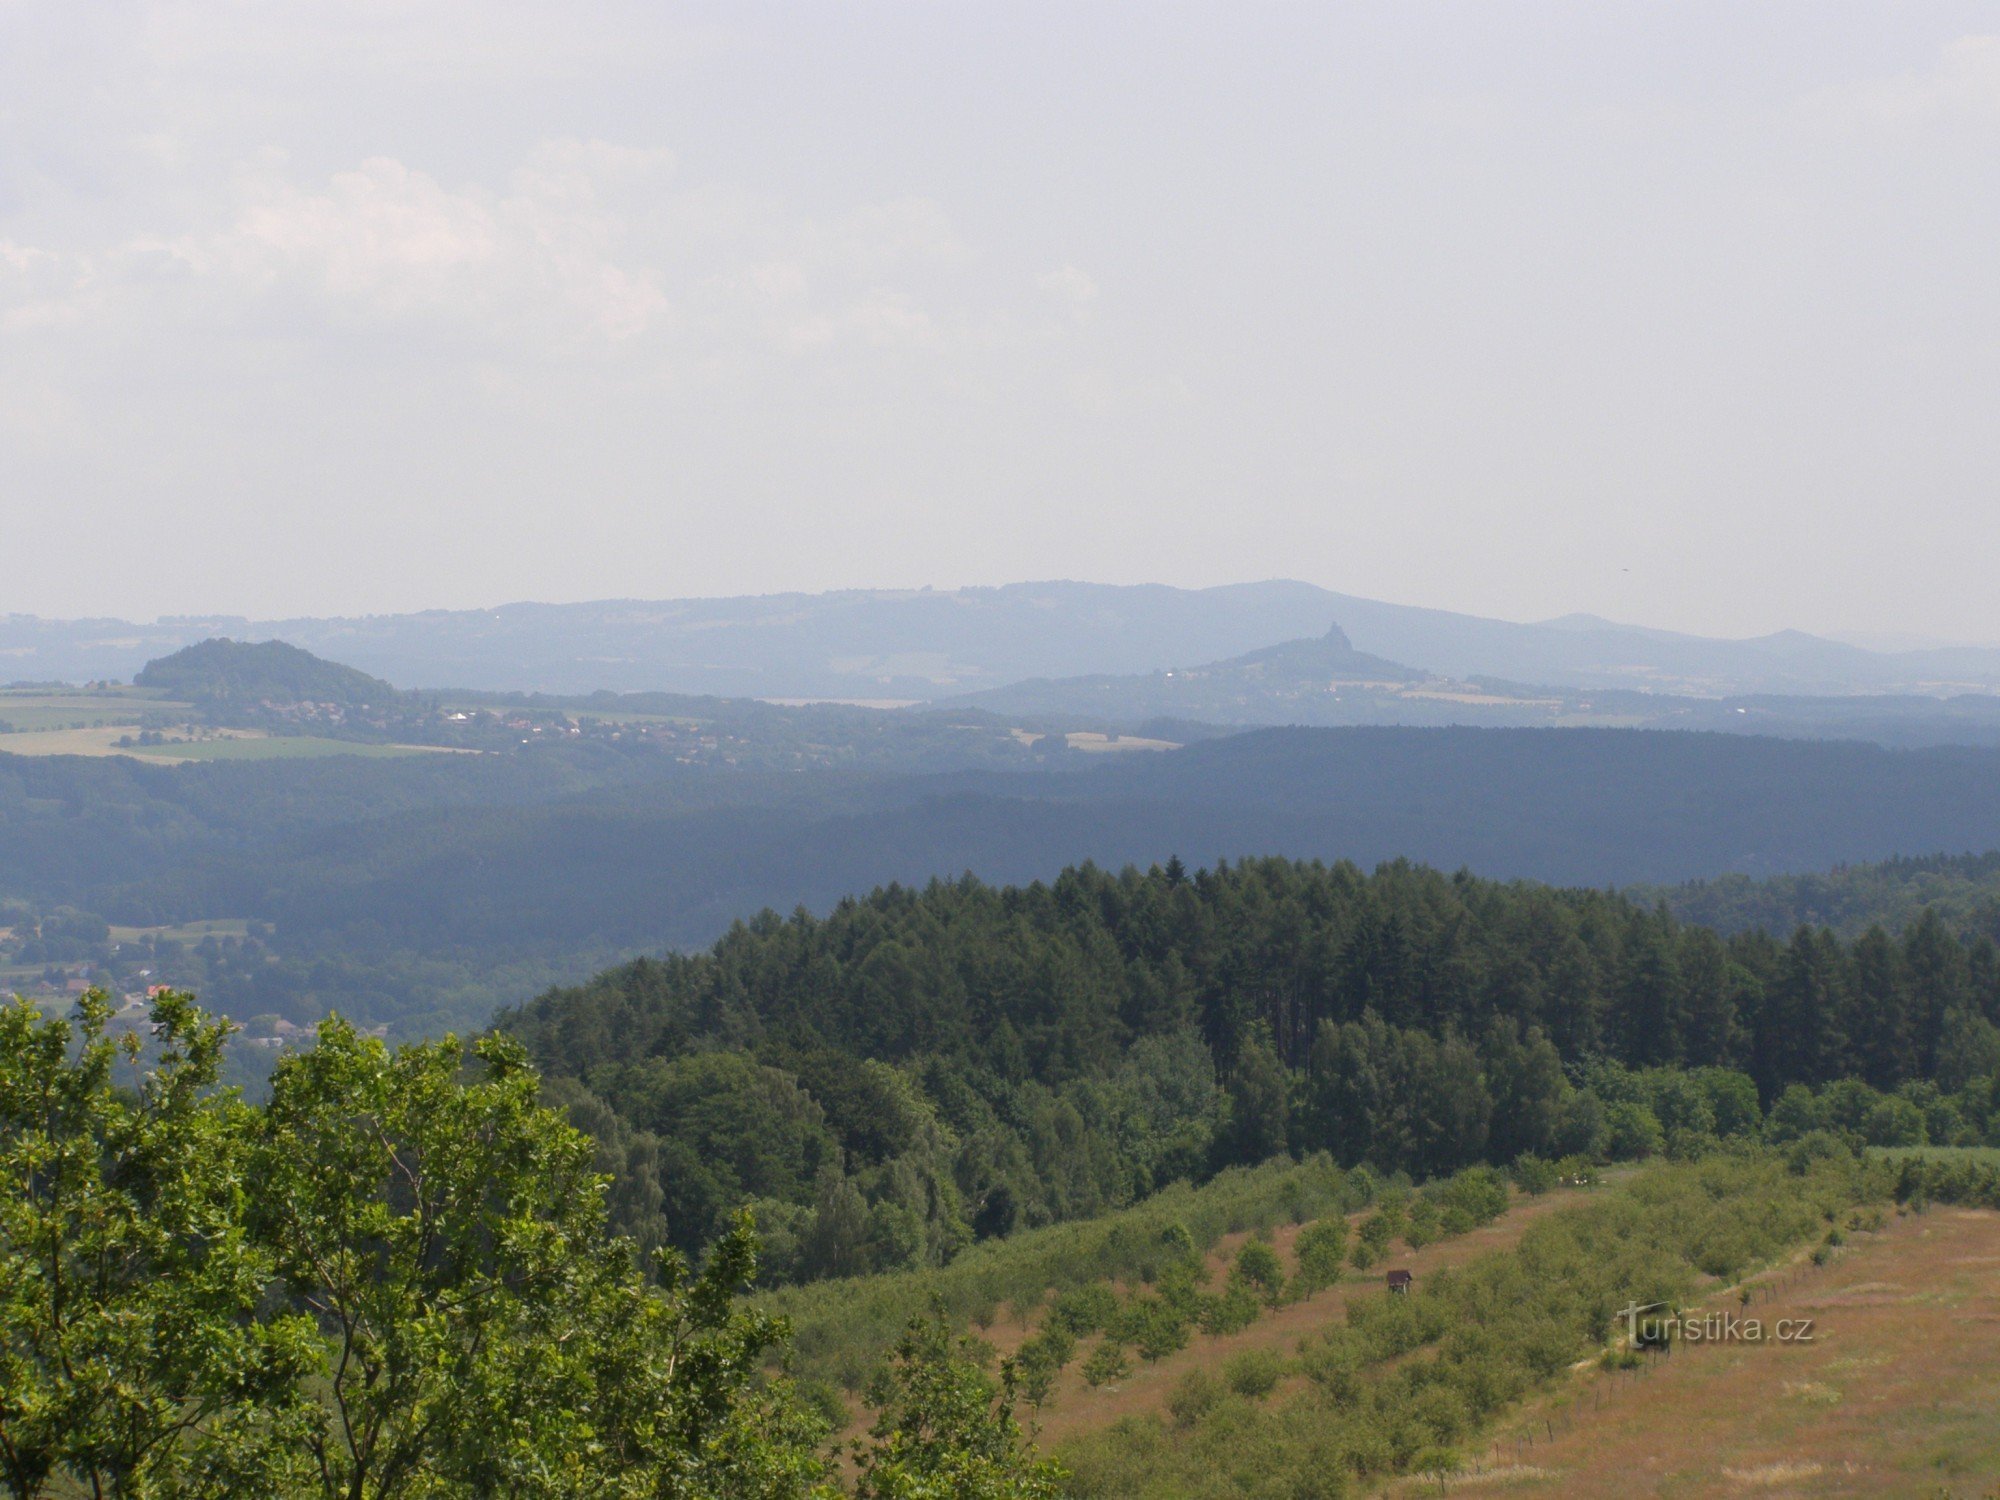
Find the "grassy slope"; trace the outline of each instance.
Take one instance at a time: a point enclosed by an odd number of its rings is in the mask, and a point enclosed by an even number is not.
[[[1023,1308],[1030,1320],[1050,1293],[1105,1279],[1126,1281],[1135,1266],[1158,1257],[1161,1231],[1171,1223],[1186,1227],[1199,1247],[1212,1248],[1226,1236],[1309,1220],[1340,1206],[1348,1177],[1322,1158],[1227,1170],[1199,1189],[1178,1184],[1129,1209],[1097,1219],[1062,1224],[976,1245],[940,1270],[825,1281],[760,1296],[759,1301],[793,1321],[795,1366],[800,1375],[859,1390],[906,1323],[939,1300],[952,1318],[1009,1350],[1020,1343]]]
[[[1829,1163],[1798,1179],[1768,1158],[1720,1158],[1692,1167],[1648,1168],[1602,1194],[1570,1194],[1509,1235],[1503,1219],[1493,1238],[1519,1241],[1461,1259],[1450,1275],[1424,1270],[1409,1302],[1354,1291],[1343,1308],[1299,1331],[1276,1390],[1228,1394],[1229,1360],[1204,1361],[1161,1397],[1115,1414],[1110,1424],[1081,1423],[1056,1444],[1079,1494],[1095,1497],[1172,1496],[1186,1500],[1345,1495],[1388,1483],[1394,1474],[1427,1474],[1430,1488],[1472,1480],[1528,1480],[1491,1439],[1592,1367],[1619,1304],[1668,1296],[1679,1306],[1735,1285],[1736,1274],[1796,1263],[1823,1228],[1860,1199],[1879,1202],[1888,1178]],[[1208,1393],[1200,1406],[1183,1412],[1179,1395],[1205,1375]],[[1670,1426],[1653,1433],[1663,1447],[1677,1440]],[[1737,1268],[1731,1275],[1710,1274],[1699,1267]],[[1397,1250],[1387,1264],[1417,1259]]]
[[[1500,1429],[1465,1480],[1508,1493],[1593,1497],[1749,1493],[1792,1496],[1987,1495],[2000,1468],[2000,1366],[1992,1339],[2000,1320],[2000,1213],[1937,1206],[1926,1213],[1895,1217],[1880,1234],[1852,1236],[1824,1268],[1804,1261],[1778,1277],[1746,1310],[1765,1320],[1813,1318],[1812,1343],[1733,1343],[1681,1349],[1649,1364],[1643,1378],[1589,1370]],[[1435,1494],[1436,1485],[1408,1483],[1399,1493]]]
[[[1759,1287],[1756,1310],[1771,1319],[1827,1299],[1843,1309],[1875,1309],[1886,1277],[1872,1273],[1832,1283],[1805,1254],[1827,1219],[1856,1193],[1877,1201],[1884,1178],[1816,1174],[1811,1188],[1758,1163],[1619,1172],[1603,1189],[1515,1199],[1499,1220],[1414,1251],[1399,1242],[1368,1272],[1349,1271],[1340,1285],[1266,1313],[1246,1329],[1217,1338],[1194,1331],[1186,1347],[1152,1364],[1132,1355],[1130,1374],[1093,1390],[1080,1375],[1096,1337],[1084,1339],[1037,1420],[1044,1448],[1075,1466],[1080,1494],[1292,1495],[1299,1475],[1321,1473],[1326,1495],[1350,1492],[1310,1451],[1331,1408],[1316,1358],[1332,1339],[1353,1345],[1352,1319],[1383,1306],[1382,1271],[1402,1266],[1416,1273],[1419,1292],[1481,1283],[1503,1288],[1529,1266],[1551,1264],[1548,1230],[1591,1237],[1622,1221],[1627,1239],[1606,1241],[1605,1308],[1642,1286],[1641,1301],[1682,1282],[1697,1297],[1735,1308],[1736,1276],[1697,1275],[1683,1258],[1734,1223],[1735,1261]],[[1626,1401],[1627,1455],[1678,1453],[1683,1413],[1647,1411],[1643,1398],[1705,1368],[1737,1369],[1740,1351],[1707,1349],[1651,1363],[1646,1378],[1600,1373],[1587,1338],[1553,1371],[1451,1445],[1463,1467],[1451,1483],[1519,1485],[1559,1494],[1710,1493],[1747,1486],[1794,1494],[1788,1447],[1818,1440],[1808,1428],[1844,1400],[1859,1457],[1892,1448],[1911,1411],[1875,1412],[1858,1396],[1882,1365],[1914,1401],[1942,1402],[1925,1421],[1925,1446],[1894,1475],[1976,1473],[2000,1445],[2000,1425],[1988,1417],[2000,1370],[1981,1367],[2000,1263],[1999,1239],[2000,1216],[1935,1209],[1926,1222],[1955,1230],[1893,1280],[1894,1295],[1912,1303],[1937,1293],[1902,1355],[1933,1346],[1951,1351],[1936,1371],[1903,1372],[1893,1351],[1836,1342],[1866,1330],[1832,1335],[1789,1375],[1768,1364],[1717,1387],[1705,1410],[1726,1431],[1683,1456],[1694,1480],[1633,1488],[1630,1473],[1597,1454],[1596,1416]],[[973,1251],[946,1270],[809,1286],[769,1298],[796,1320],[801,1375],[858,1387],[899,1324],[938,1296],[955,1319],[1006,1355],[1043,1326],[1046,1291],[1107,1279],[1133,1288],[1135,1254],[1169,1222],[1186,1223],[1206,1250],[1210,1288],[1220,1288],[1236,1250],[1255,1233],[1269,1239],[1289,1273],[1299,1221],[1343,1210],[1340,1174],[1305,1164],[1230,1174],[1201,1190],[1177,1189],[1115,1216],[1014,1237]],[[1234,1364],[1258,1356],[1282,1371],[1275,1389],[1248,1399],[1226,1395],[1193,1432],[1175,1418],[1175,1393],[1205,1375],[1218,1390]],[[1421,1344],[1360,1370],[1361,1390],[1391,1386],[1445,1346]],[[1885,1234],[1850,1234],[1833,1267],[1892,1253],[1911,1230],[1894,1220]],[[1874,1487],[1827,1488],[1826,1493],[1900,1493],[1877,1462]],[[1652,1223],[1680,1250],[1649,1250]],[[1950,1333],[1935,1325],[1965,1316],[1974,1320]],[[1568,1285],[1560,1272],[1535,1295]],[[1867,1317],[1886,1329],[1895,1312]],[[1856,1470],[1824,1468],[1842,1482]]]
[[[1131,1376],[1093,1390],[1082,1378],[1079,1368],[1096,1340],[1084,1342],[1075,1361],[1065,1370],[1039,1420],[1043,1442],[1059,1452],[1063,1441],[1141,1413],[1162,1414],[1177,1383],[1195,1368],[1214,1372],[1235,1355],[1265,1351],[1288,1358],[1303,1338],[1345,1321],[1347,1308],[1356,1299],[1385,1295],[1383,1275],[1389,1268],[1409,1269],[1419,1282],[1438,1270],[1461,1266],[1481,1255],[1512,1249],[1530,1224],[1576,1200],[1576,1190],[1563,1190],[1535,1198],[1517,1196],[1504,1216],[1461,1235],[1435,1242],[1413,1252],[1400,1242],[1369,1271],[1348,1270],[1341,1283],[1303,1300],[1288,1302],[1240,1332],[1212,1338],[1196,1333],[1186,1349],[1151,1363],[1134,1358]],[[1228,1236],[1209,1252],[1210,1285],[1220,1287],[1234,1253],[1251,1235],[1243,1233]],[[1297,1270],[1292,1251],[1301,1226],[1284,1225],[1270,1236],[1288,1278]],[[1028,1328],[996,1329],[987,1336],[1006,1354],[1039,1325],[1037,1319]],[[1368,1216],[1365,1211],[1348,1215],[1352,1227]],[[1281,1384],[1274,1397],[1282,1400],[1290,1387]]]

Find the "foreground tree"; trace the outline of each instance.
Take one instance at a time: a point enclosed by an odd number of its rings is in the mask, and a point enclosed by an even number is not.
[[[45,1019],[23,1002],[0,1011],[0,1475],[11,1495],[343,1497],[736,1497],[787,1500],[824,1493],[825,1423],[761,1373],[784,1328],[736,1303],[754,1274],[754,1241],[747,1219],[713,1249],[698,1277],[670,1257],[649,1286],[627,1241],[608,1237],[590,1140],[536,1101],[536,1080],[515,1043],[494,1037],[391,1049],[335,1020],[322,1025],[316,1045],[281,1061],[261,1112],[214,1088],[227,1023],[205,1019],[184,995],[156,999],[151,1042],[110,1040],[111,1002],[93,993],[71,1021]],[[114,1076],[122,1054],[133,1075],[122,1089]]]
[[[913,1321],[894,1347],[892,1365],[877,1399],[878,1415],[869,1443],[858,1454],[857,1500],[1052,1500],[1061,1493],[1062,1471],[1053,1464],[1036,1459],[1024,1444],[1014,1413],[1014,1371],[1007,1363],[995,1383],[971,1357],[967,1341],[955,1339],[941,1311]]]
[[[328,1378],[314,1388],[319,1412],[306,1443],[321,1494],[356,1499],[446,1493],[485,1496],[796,1495],[820,1476],[812,1450],[824,1434],[773,1394],[751,1388],[782,1327],[733,1303],[754,1277],[754,1243],[747,1220],[715,1248],[698,1278],[669,1256],[657,1291],[646,1286],[627,1242],[605,1236],[602,1179],[592,1171],[592,1142],[537,1101],[537,1081],[517,1042],[498,1036],[389,1048],[341,1022],[325,1023],[315,1047],[284,1059],[274,1073],[260,1141],[256,1223],[295,1305],[314,1319],[329,1346]]]
[[[138,1037],[111,1038],[112,1000],[96,990],[81,998],[74,1021],[46,1018],[24,1000],[0,1008],[0,1473],[15,1496],[42,1496],[55,1484],[101,1496],[197,1496],[285,1492],[294,1442],[304,1430],[299,1381],[320,1356],[310,1321],[292,1315],[258,1316],[274,1267],[270,1252],[247,1236],[243,1217],[252,1148],[252,1111],[214,1088],[228,1025],[202,1017],[187,996],[165,993],[153,1001],[151,1065],[141,1067]]]

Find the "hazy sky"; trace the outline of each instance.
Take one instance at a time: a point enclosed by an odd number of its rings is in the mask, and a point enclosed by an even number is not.
[[[1372,596],[1527,619],[1577,610],[1722,634],[1800,627],[2000,640],[2000,8],[1990,4],[1278,4],[634,3],[0,0],[0,611],[332,613],[584,598],[1078,578],[1200,584],[1289,575]]]

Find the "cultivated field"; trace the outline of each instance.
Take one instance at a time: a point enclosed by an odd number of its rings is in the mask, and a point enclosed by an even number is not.
[[[1564,1496],[1990,1496],[2000,1490],[2000,1213],[1938,1207],[1891,1219],[1880,1233],[1851,1235],[1823,1268],[1805,1260],[1762,1281],[1747,1307],[1732,1293],[1709,1304],[1764,1321],[1813,1319],[1811,1342],[1681,1344],[1671,1356],[1650,1356],[1641,1373],[1578,1372],[1570,1384],[1504,1426],[1450,1492]],[[1438,1485],[1405,1482],[1398,1495],[1435,1494]]]
[[[1533,1198],[1517,1195],[1503,1216],[1465,1233],[1412,1250],[1398,1243],[1387,1258],[1369,1271],[1346,1270],[1343,1281],[1304,1300],[1286,1303],[1239,1332],[1218,1337],[1197,1334],[1185,1349],[1156,1361],[1133,1360],[1130,1376],[1094,1389],[1082,1378],[1081,1367],[1095,1340],[1087,1341],[1078,1358],[1061,1373],[1051,1400],[1039,1415],[1043,1443],[1059,1454],[1063,1439],[1104,1428],[1139,1413],[1164,1414],[1176,1385],[1193,1369],[1218,1373],[1228,1361],[1247,1352],[1290,1357],[1304,1337],[1345,1321],[1348,1307],[1355,1299],[1386,1296],[1384,1275],[1391,1267],[1410,1270],[1419,1281],[1443,1268],[1462,1266],[1479,1255],[1512,1249],[1530,1223],[1579,1199],[1574,1190],[1559,1190]],[[1234,1255],[1251,1236],[1241,1232],[1224,1237],[1207,1255],[1211,1286],[1221,1286]],[[1293,1249],[1302,1226],[1283,1225],[1269,1239],[1288,1277],[1297,1270]],[[1004,1353],[1011,1353],[1038,1322],[1027,1328],[997,1325],[984,1336]],[[1304,1377],[1294,1374],[1283,1379],[1273,1392],[1278,1400],[1304,1386]],[[1352,1228],[1368,1216],[1365,1210],[1348,1216]]]
[[[213,918],[172,925],[144,927],[110,924],[110,940],[116,943],[138,942],[150,937],[167,939],[187,944],[197,943],[209,936],[243,938],[248,934],[249,918]]]
[[[90,757],[126,756],[155,763],[182,763],[198,761],[300,759],[343,754],[374,758],[453,752],[435,747],[367,743],[307,736],[267,736],[260,731],[226,729],[206,731],[207,737],[145,745],[120,745],[119,739],[137,736],[130,723],[0,734],[0,754],[31,756],[72,755]]]
[[[124,687],[104,689],[69,689],[54,691],[0,687],[0,723],[24,733],[112,725],[137,725],[143,716],[191,717],[196,712],[189,703],[172,700],[155,691]]]

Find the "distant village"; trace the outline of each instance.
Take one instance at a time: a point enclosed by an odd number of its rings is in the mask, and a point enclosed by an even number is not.
[[[610,717],[561,709],[401,703],[384,706],[309,701],[285,702],[264,699],[246,717],[256,727],[271,731],[374,740],[447,749],[502,752],[536,744],[592,742],[657,749],[686,764],[740,765],[753,742],[707,721],[664,717]],[[828,764],[835,758],[829,747],[795,746],[801,761]]]
[[[40,916],[18,908],[0,912],[9,925],[0,925],[0,998],[17,994],[46,1009],[66,1008],[94,989],[109,995],[116,1007],[110,1023],[114,1031],[141,1031],[148,1025],[151,1002],[166,989],[201,989],[218,970],[256,966],[271,961],[265,941],[271,934],[262,924],[239,922],[202,923],[180,928],[115,928],[93,914],[64,910]],[[273,1014],[252,1016],[241,1022],[243,1043],[272,1050],[311,1036],[314,1027]],[[387,1027],[376,1027],[373,1034],[387,1035]]]

